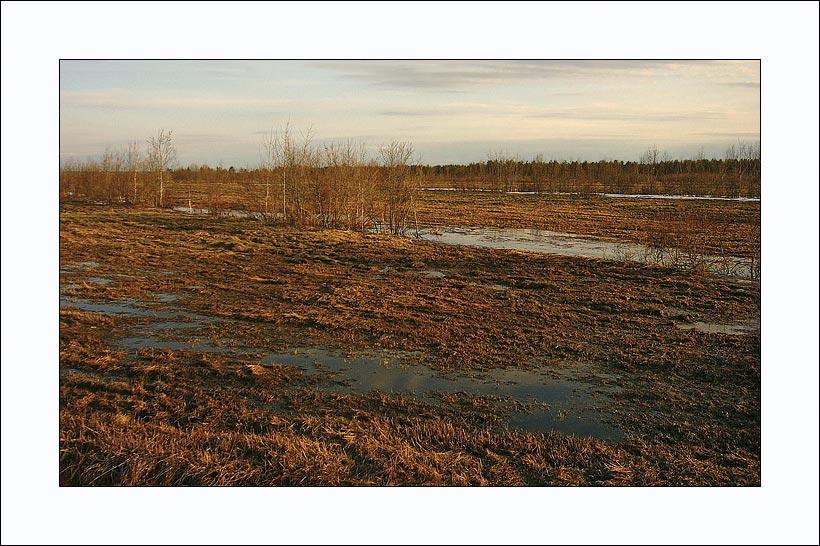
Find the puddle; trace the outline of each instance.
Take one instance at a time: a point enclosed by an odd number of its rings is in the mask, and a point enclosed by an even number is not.
[[[621,242],[615,242],[581,236],[576,234],[534,229],[510,228],[491,228],[457,227],[451,226],[432,229],[427,228],[419,231],[419,239],[451,245],[461,245],[487,248],[526,251],[567,256],[622,261],[646,261],[658,265],[668,265],[668,260],[651,258],[658,255],[656,251],[640,244]],[[731,271],[732,276],[750,277],[749,265],[739,259],[721,260],[711,257],[704,257],[709,267],[716,271]],[[730,267],[725,266],[730,262]]]
[[[71,272],[82,271],[90,269],[96,269],[100,267],[100,263],[93,261],[86,261],[84,262],[78,262],[66,264],[62,264],[60,267],[60,272]]]
[[[671,253],[658,251],[637,243],[616,242],[568,233],[534,229],[514,228],[482,228],[449,226],[437,228],[425,228],[415,232],[420,239],[452,245],[462,245],[497,249],[516,250],[567,256],[623,261],[633,261],[665,266],[673,265],[668,258],[662,257]],[[752,267],[747,260],[730,257],[724,259],[708,256],[701,256],[710,271],[738,278],[752,278]],[[675,199],[680,198],[698,199],[755,200],[752,198],[733,198],[685,196],[633,195],[617,194],[595,194],[607,197]],[[265,220],[264,213],[237,210],[220,211],[220,216]],[[189,214],[205,215],[210,212],[205,208],[176,207],[172,210]],[[440,272],[428,272],[428,277],[441,277],[445,275]],[[375,226],[372,231],[381,232],[380,226]],[[391,269],[383,268],[379,273],[386,273]]]
[[[60,297],[60,307],[66,307],[89,312],[96,312],[111,315],[122,315],[132,317],[142,317],[164,319],[174,318],[176,314],[144,308],[137,305],[134,300],[123,300],[100,303],[80,298],[68,297]]]
[[[309,374],[328,373],[329,385],[322,387],[339,392],[365,393],[377,391],[407,394],[435,403],[439,400],[434,393],[464,393],[496,397],[529,404],[530,411],[518,410],[511,413],[507,422],[512,427],[534,432],[557,431],[615,441],[623,439],[622,433],[606,422],[607,414],[600,409],[612,387],[597,387],[564,377],[558,370],[544,368],[535,370],[499,369],[481,373],[477,376],[443,375],[425,366],[412,363],[413,354],[368,353],[351,356],[322,349],[297,349],[293,351],[269,354],[261,363],[266,366],[287,365],[299,367]],[[147,349],[184,350],[209,353],[234,354],[262,353],[259,349],[216,346],[203,335],[183,340],[161,339],[152,333],[179,330],[191,330],[203,327],[216,319],[169,306],[162,310],[150,309],[133,300],[123,300],[100,303],[84,299],[61,296],[59,306],[107,314],[151,319],[148,324],[138,325],[132,334],[116,341],[117,345],[132,351]],[[156,298],[169,304],[177,299],[173,294],[159,293]],[[435,277],[444,276],[441,271],[429,270]]]
[[[446,277],[446,273],[438,270],[428,269],[429,270],[417,271],[404,271],[416,274],[420,274],[427,278],[442,278]],[[386,274],[392,272],[401,272],[389,266],[385,266],[378,270],[378,273],[382,274]]]
[[[261,212],[254,212],[230,209],[219,211],[219,216],[222,217],[249,218],[255,219],[260,221],[265,219],[266,215]],[[210,214],[210,210],[207,208],[175,207],[172,210],[179,212],[196,215],[206,215]],[[281,218],[283,213],[270,213],[266,216],[275,218]]]
[[[172,303],[178,300],[178,296],[168,293],[157,293],[153,295],[153,296],[156,301],[163,303]]]
[[[473,282],[466,283],[470,286],[479,287],[489,289],[495,291],[505,291],[509,289],[509,287],[504,285],[495,283],[491,284],[485,284]]]
[[[452,245],[461,245],[500,249],[518,250],[578,257],[613,259],[625,250],[623,244],[582,237],[574,234],[532,229],[502,228],[445,227],[434,230],[426,229],[419,231],[420,239]],[[640,245],[629,244],[626,249],[638,253],[646,249]]]
[[[705,333],[713,333],[733,335],[744,335],[759,329],[759,323],[751,321],[730,324],[726,324],[703,322],[699,322],[690,323],[675,323],[678,328],[686,330],[693,330]]]
[[[495,190],[479,188],[466,188],[444,187],[425,187],[419,189],[422,191],[435,191],[458,192],[487,192],[498,193]]]
[[[194,329],[202,327],[202,323],[200,322],[165,321],[161,322],[157,322],[150,325],[146,328],[150,331],[176,330],[189,329]]]
[[[197,328],[214,321],[213,318],[179,309],[158,310],[140,306],[137,301],[128,299],[104,302],[96,302],[81,298],[61,296],[59,302],[60,308],[71,308],[83,311],[94,312],[111,315],[120,315],[130,317],[158,319],[164,322],[155,322],[147,327],[151,330]],[[172,321],[169,319],[181,319],[187,319],[183,321]]]
[[[342,392],[367,393],[373,391],[409,394],[424,400],[435,401],[434,392],[461,393],[507,398],[520,402],[537,402],[547,404],[548,408],[539,407],[533,412],[514,412],[509,421],[512,426],[534,432],[557,430],[578,435],[593,436],[607,440],[618,441],[624,437],[620,431],[605,422],[606,415],[596,407],[606,401],[606,395],[585,383],[552,377],[549,370],[498,369],[483,373],[481,377],[447,376],[441,375],[425,366],[401,363],[396,357],[365,355],[347,356],[322,349],[303,349],[271,354],[263,359],[264,366],[284,365],[297,366],[309,374],[328,372],[335,381],[330,389]]]
[[[195,338],[191,340],[181,341],[160,339],[150,335],[150,332],[199,329],[209,323],[214,322],[213,318],[179,309],[156,310],[143,307],[133,300],[120,300],[101,303],[79,298],[60,297],[60,306],[85,311],[105,314],[158,320],[147,325],[137,326],[137,332],[144,331],[149,335],[134,335],[119,339],[116,343],[122,347],[134,350],[147,348],[221,353],[236,352],[228,348],[215,346],[206,340]],[[172,294],[161,293],[155,295],[160,302],[175,302],[177,297]]]

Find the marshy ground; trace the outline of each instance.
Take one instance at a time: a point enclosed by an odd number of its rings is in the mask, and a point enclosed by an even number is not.
[[[248,218],[217,217],[121,206],[62,203],[60,217],[60,479],[63,485],[760,485],[760,283],[738,278],[621,261],[445,244],[383,234],[273,227]],[[431,192],[419,204],[419,221],[426,226],[481,226],[538,228],[641,243],[673,209],[701,219],[698,234],[706,246],[746,257],[759,242],[760,203],[630,200],[537,196],[492,196]]]

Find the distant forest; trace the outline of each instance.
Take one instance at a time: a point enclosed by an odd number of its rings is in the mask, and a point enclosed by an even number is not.
[[[423,179],[440,187],[446,186],[445,182],[455,189],[481,189],[498,191],[553,192],[695,195],[733,197],[759,197],[761,177],[760,146],[741,144],[729,148],[724,159],[661,159],[661,153],[654,147],[646,151],[640,161],[605,160],[601,161],[544,161],[538,158],[528,162],[496,155],[485,161],[462,165],[420,166]]]
[[[507,192],[607,193],[685,195],[758,198],[761,191],[760,145],[739,143],[728,148],[723,159],[669,159],[655,147],[648,148],[638,161],[545,161],[537,157],[529,161],[499,153],[491,153],[486,161],[462,165],[420,165],[414,162],[414,148],[411,142],[394,141],[379,148],[376,160],[370,157],[363,143],[350,142],[320,146],[313,143],[309,134],[294,132],[287,126],[278,133],[272,132],[262,144],[259,167],[253,169],[198,166],[177,167],[174,139],[171,131],[160,131],[148,140],[145,154],[136,141],[121,150],[108,149],[101,158],[64,163],[60,170],[60,197],[165,207],[191,203],[194,197],[213,212],[232,205],[271,221],[360,228],[376,223],[396,232],[404,231],[416,209],[414,203],[419,190],[437,188]]]
[[[475,189],[498,191],[602,193],[647,194],[669,194],[738,197],[761,197],[761,165],[759,151],[750,155],[730,157],[721,159],[683,159],[648,161],[622,161],[618,160],[580,161],[493,159],[468,164],[428,165],[415,166],[421,181],[427,183],[429,187],[450,188],[466,190]],[[216,173],[223,171],[236,182],[260,179],[262,169],[212,167],[196,165],[169,169],[170,179],[179,181],[216,180]],[[100,161],[65,163],[61,172],[70,177],[67,173],[98,172],[105,167]]]

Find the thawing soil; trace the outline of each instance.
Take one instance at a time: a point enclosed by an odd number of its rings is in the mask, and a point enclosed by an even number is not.
[[[760,328],[730,333],[680,325],[745,323],[759,315],[759,284],[620,262],[445,245],[399,237],[328,230],[304,231],[265,225],[251,219],[206,217],[156,210],[74,204],[61,205],[60,482],[65,485],[172,485],[375,484],[408,485],[760,485]],[[380,353],[452,380],[496,377],[502,369],[521,374],[539,370],[589,391],[590,416],[620,434],[591,437],[554,427],[532,427],[520,416],[543,414],[560,423],[567,409],[479,392],[396,392],[350,388],[333,372],[308,373],[291,360],[269,356],[308,347],[355,355]],[[738,218],[732,229],[745,234],[745,220]],[[457,205],[445,224],[458,223]]]

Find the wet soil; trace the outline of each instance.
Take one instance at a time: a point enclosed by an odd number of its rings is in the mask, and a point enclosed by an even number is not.
[[[61,482],[67,484],[136,483],[263,484],[279,483],[508,484],[759,484],[760,334],[756,329],[729,332],[685,325],[731,325],[759,316],[759,285],[669,268],[569,256],[519,254],[502,249],[455,246],[384,235],[332,231],[302,231],[265,225],[248,218],[215,218],[164,211],[64,204],[61,209]],[[225,459],[208,465],[199,453],[208,445]]]

